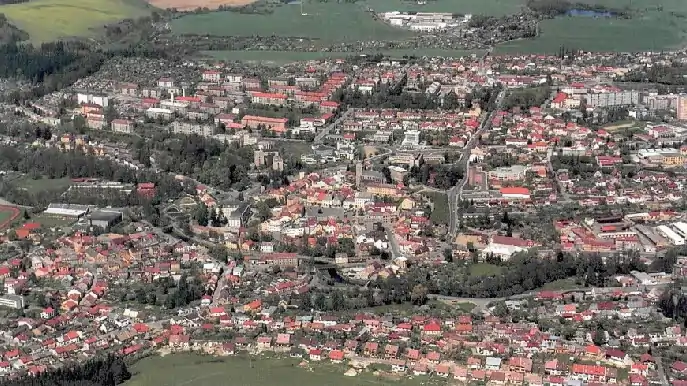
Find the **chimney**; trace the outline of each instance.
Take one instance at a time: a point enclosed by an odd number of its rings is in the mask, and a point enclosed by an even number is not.
[[[170,101],[173,102],[174,102],[174,93],[172,90],[170,93]]]
[[[185,90],[185,88],[182,88],[182,93],[183,97],[186,97]]]

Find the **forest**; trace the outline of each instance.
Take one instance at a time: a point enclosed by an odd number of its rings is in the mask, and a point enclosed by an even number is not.
[[[0,381],[0,386],[114,386],[122,384],[132,377],[124,361],[118,356],[109,355],[101,359],[95,359],[70,367],[66,367],[42,373],[34,377],[30,376],[13,380],[6,380]]]

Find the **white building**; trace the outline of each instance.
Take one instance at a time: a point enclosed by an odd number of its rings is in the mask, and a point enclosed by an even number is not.
[[[401,146],[413,147],[417,147],[419,146],[420,138],[420,131],[418,130],[407,130],[405,133],[404,139],[403,140]]]
[[[103,107],[108,107],[109,103],[109,99],[107,96],[99,95],[84,93],[77,93],[77,100],[78,104],[94,104]]]
[[[684,245],[685,243],[685,239],[678,235],[678,234],[668,227],[664,225],[661,225],[656,228],[659,233],[663,236],[667,238],[673,245]]]

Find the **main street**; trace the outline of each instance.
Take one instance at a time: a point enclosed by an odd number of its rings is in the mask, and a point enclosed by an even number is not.
[[[449,235],[451,239],[455,235],[457,224],[458,201],[462,197],[463,191],[468,181],[468,174],[467,169],[470,160],[471,152],[476,146],[478,142],[478,138],[484,133],[490,129],[492,120],[494,115],[499,109],[506,94],[506,90],[502,90],[497,96],[494,110],[489,113],[484,115],[479,128],[472,136],[464,148],[459,161],[459,164],[464,172],[463,180],[457,185],[447,191],[450,216],[449,223]]]
[[[335,121],[328,125],[324,127],[319,131],[314,139],[314,145],[321,144],[325,136],[328,135],[331,130],[336,127],[352,113],[356,109],[349,108],[339,117]]]

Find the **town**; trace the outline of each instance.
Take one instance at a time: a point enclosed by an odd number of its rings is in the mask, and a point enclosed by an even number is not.
[[[268,66],[235,62],[112,57],[97,71],[68,86],[35,99],[4,101],[0,115],[0,276],[3,282],[0,300],[0,378],[19,379],[82,363],[108,353],[132,362],[153,355],[196,355],[261,359],[267,355],[296,361],[304,372],[332,362],[346,376],[488,385],[687,385],[687,88],[684,81],[687,53],[600,54],[571,51],[558,56],[474,54],[460,58],[397,58],[361,56]]]

